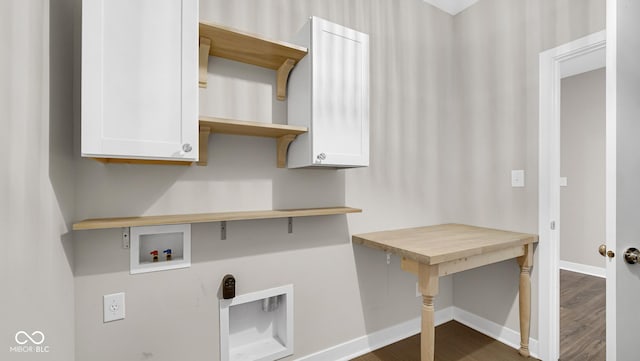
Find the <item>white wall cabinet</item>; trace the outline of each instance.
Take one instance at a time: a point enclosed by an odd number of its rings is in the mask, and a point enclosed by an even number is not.
[[[309,54],[301,60],[291,73],[289,81],[288,102],[288,124],[306,126],[310,132],[298,136],[290,145],[288,159],[288,168],[309,167],[335,167],[342,168],[368,166],[369,162],[369,40],[368,35],[313,16],[298,33],[292,42],[309,48]]]
[[[82,156],[106,159],[130,159],[170,161],[198,161],[198,0],[83,0],[82,43]]]

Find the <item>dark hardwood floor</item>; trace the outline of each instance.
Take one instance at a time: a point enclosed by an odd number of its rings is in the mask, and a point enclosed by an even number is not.
[[[518,351],[455,321],[452,321],[436,327],[435,361],[521,361],[525,360],[518,354]],[[420,361],[420,345],[419,334],[354,359],[352,361]],[[527,360],[535,361],[536,359],[531,358]]]
[[[561,292],[561,340],[560,344],[561,354],[560,361],[605,361],[605,279],[584,275],[563,270],[560,274]],[[516,350],[457,322],[451,321],[436,328],[435,361],[524,361]],[[354,359],[352,361],[420,361],[420,345],[419,334]]]
[[[606,279],[562,270],[560,274],[560,301],[561,305],[560,314],[561,321],[560,330],[560,361],[605,361],[606,356],[605,351],[605,297]]]

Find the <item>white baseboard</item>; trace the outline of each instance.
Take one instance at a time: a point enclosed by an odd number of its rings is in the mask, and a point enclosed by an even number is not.
[[[453,319],[471,328],[515,349],[520,349],[520,335],[519,331],[515,331],[504,326],[498,324],[456,307],[453,307]],[[538,340],[530,338],[529,345],[530,353],[532,357],[539,358],[539,347]]]
[[[559,267],[561,269],[580,273],[598,277],[602,278],[606,278],[606,268],[587,265],[565,261],[560,260]]]
[[[419,317],[400,324],[369,334],[297,359],[295,361],[347,361],[367,353],[414,335],[420,332],[421,321]],[[519,332],[507,328],[458,308],[452,306],[435,312],[435,324],[438,325],[455,320],[511,347],[518,349],[520,344]],[[532,356],[537,358],[539,353],[538,341],[531,338],[529,347]]]
[[[296,359],[296,361],[347,361],[382,347],[386,346],[419,333],[421,326],[421,319],[419,317],[394,326],[381,330],[372,333],[306,356]],[[453,307],[449,307],[435,312],[435,324],[437,325],[445,323],[453,319]]]

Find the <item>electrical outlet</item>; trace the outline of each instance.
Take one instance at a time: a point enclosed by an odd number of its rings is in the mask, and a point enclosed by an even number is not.
[[[419,284],[420,283],[416,282],[415,287],[415,293],[416,297],[421,297],[422,295],[419,288]]]
[[[111,294],[103,296],[103,323],[124,319],[125,317],[125,295],[122,291],[121,293]]]
[[[512,169],[511,178],[512,187],[524,187],[525,185],[525,179],[524,170],[513,170]]]

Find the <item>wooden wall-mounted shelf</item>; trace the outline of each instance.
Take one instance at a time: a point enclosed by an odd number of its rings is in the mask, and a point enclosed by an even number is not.
[[[197,164],[203,166],[208,164],[208,138],[211,133],[215,133],[239,135],[269,137],[277,139],[277,167],[282,168],[286,167],[287,150],[291,142],[299,135],[308,131],[307,127],[276,124],[245,121],[208,117],[200,117],[199,160]]]
[[[332,207],[328,208],[293,209],[281,210],[248,211],[232,212],[208,213],[175,215],[130,217],[116,218],[88,219],[73,224],[73,230],[86,230],[116,228],[140,226],[179,224],[186,224],[231,221],[282,218],[334,215],[353,213],[361,213],[361,209],[346,207]]]
[[[306,48],[284,42],[271,40],[252,34],[244,32],[228,27],[200,21],[199,28],[200,44],[199,63],[199,83],[202,88],[207,87],[207,72],[209,56],[216,56],[253,65],[276,70],[277,74],[277,98],[283,101],[286,97],[287,80],[290,70],[309,52]]]
[[[109,164],[135,164],[158,165],[171,165],[188,166],[192,165],[193,161],[176,161],[166,160],[144,159],[140,159],[118,158],[94,158],[96,157],[90,159],[92,159],[102,163]]]

